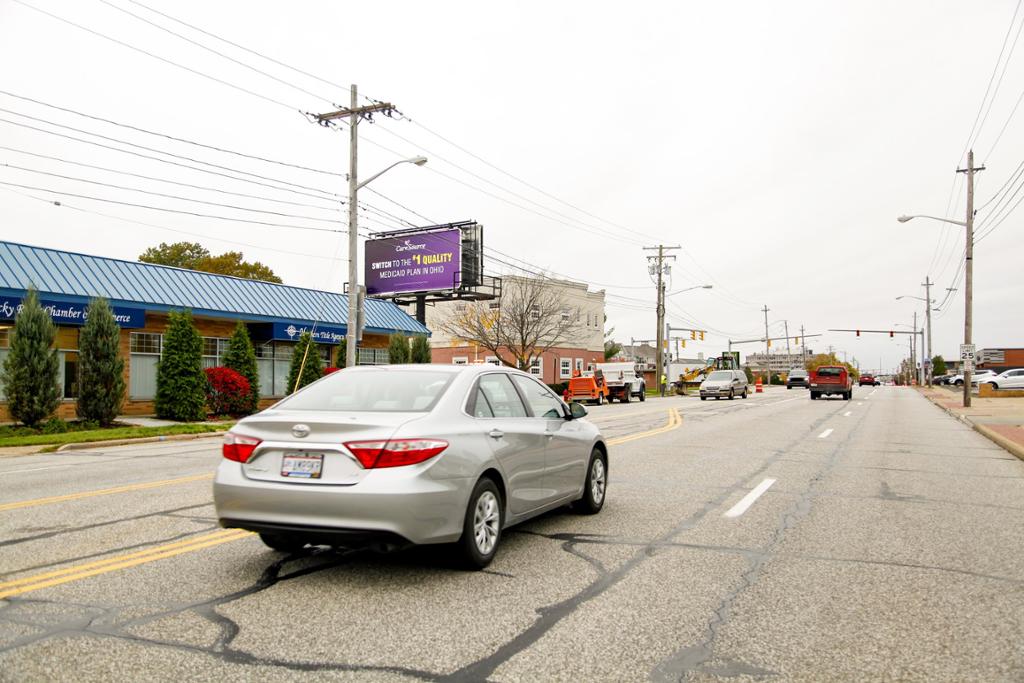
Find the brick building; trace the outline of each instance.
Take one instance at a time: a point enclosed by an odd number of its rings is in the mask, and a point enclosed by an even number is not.
[[[574,370],[585,370],[604,360],[604,290],[590,291],[585,283],[556,279],[546,278],[541,281],[558,300],[564,320],[573,323],[565,341],[545,352],[530,372],[548,384],[569,380]],[[450,316],[466,313],[468,306],[477,305],[496,312],[501,306],[501,299],[477,304],[455,301],[441,302],[427,308],[426,324],[431,330],[432,361],[436,363],[470,364],[480,362],[498,363],[499,359],[486,349],[452,338],[442,330],[443,321]],[[515,280],[534,280],[518,276],[504,276],[503,292],[508,292],[516,286]]]
[[[9,328],[28,287],[34,285],[57,326],[56,344],[60,359],[60,382],[64,399],[57,413],[62,418],[74,417],[77,392],[78,335],[90,297],[107,297],[121,328],[121,352],[125,362],[126,400],[122,412],[137,415],[152,414],[156,385],[156,372],[169,310],[191,309],[196,327],[203,338],[203,365],[209,367],[220,365],[230,336],[238,320],[246,323],[256,351],[262,407],[285,395],[285,384],[293,347],[302,331],[311,330],[324,360],[332,365],[334,352],[347,332],[347,297],[340,294],[149,264],[87,255],[0,241],[0,362],[7,353]],[[407,335],[429,334],[428,329],[391,302],[371,299],[366,300],[364,334],[358,350],[359,364],[387,363],[388,334],[399,332]],[[10,421],[0,386],[0,421]]]

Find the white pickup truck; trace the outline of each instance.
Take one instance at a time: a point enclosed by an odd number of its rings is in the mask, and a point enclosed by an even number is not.
[[[598,363],[595,368],[602,371],[609,393],[608,400],[618,399],[619,401],[628,403],[633,397],[637,397],[640,401],[644,401],[646,397],[646,389],[642,374],[637,373],[635,364],[629,362]]]

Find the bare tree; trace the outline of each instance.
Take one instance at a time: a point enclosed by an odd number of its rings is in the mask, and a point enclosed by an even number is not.
[[[454,338],[485,348],[506,365],[527,371],[548,349],[559,346],[570,338],[578,324],[576,311],[570,310],[558,283],[545,278],[506,277],[503,282],[502,295],[497,308],[493,310],[488,302],[477,302],[467,305],[464,311],[456,313],[439,325],[441,330]]]

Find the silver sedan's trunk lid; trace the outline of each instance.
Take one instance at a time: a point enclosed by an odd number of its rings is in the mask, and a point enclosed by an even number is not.
[[[243,472],[248,479],[306,485],[356,485],[369,473],[344,446],[345,442],[377,440],[387,441],[402,424],[425,416],[421,413],[303,411],[271,410],[246,418],[232,430],[242,435],[258,438],[261,442],[248,461],[242,465]]]

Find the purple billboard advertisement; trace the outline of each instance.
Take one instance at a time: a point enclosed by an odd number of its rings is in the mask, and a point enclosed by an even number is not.
[[[451,290],[461,286],[461,230],[456,229],[368,240],[365,244],[365,282],[368,295],[384,295],[437,290]]]

